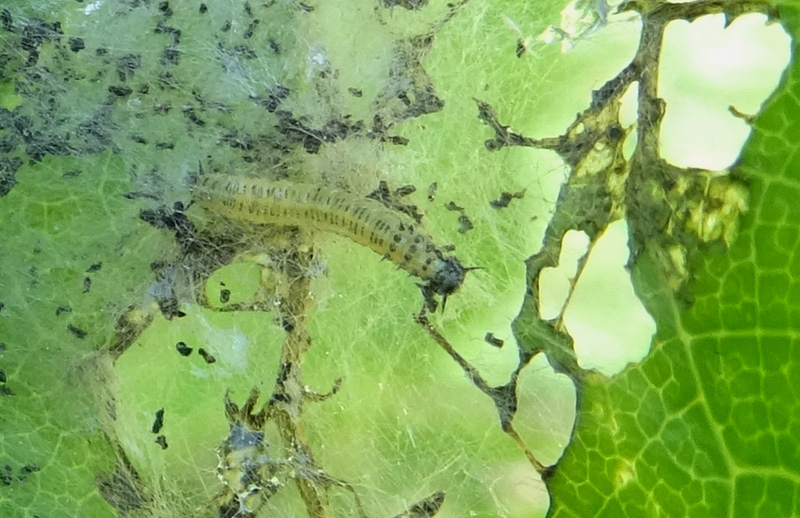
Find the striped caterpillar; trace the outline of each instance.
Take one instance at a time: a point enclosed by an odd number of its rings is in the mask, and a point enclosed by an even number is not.
[[[434,294],[442,295],[443,302],[460,287],[468,270],[453,256],[447,257],[441,248],[435,245],[431,238],[410,224],[406,217],[388,208],[377,200],[360,197],[349,192],[312,184],[306,184],[222,175],[204,175],[198,179],[193,192],[195,201],[205,209],[235,221],[313,228],[343,236],[380,254],[411,274],[426,282],[420,286],[429,309],[435,308]]]

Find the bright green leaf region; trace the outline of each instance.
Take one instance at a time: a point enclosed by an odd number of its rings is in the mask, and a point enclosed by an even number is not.
[[[725,14],[736,32],[740,20],[797,35],[797,11],[792,7],[733,0],[689,4],[487,0],[200,1],[110,0],[94,2],[23,1],[0,6],[0,517],[401,517],[800,516],[800,461],[794,323],[800,320],[794,265],[800,219],[794,183],[800,105],[796,62],[778,85],[784,49],[774,49],[775,71],[720,79],[722,89],[761,92],[722,107],[725,125],[752,132],[737,163],[727,171],[681,168],[659,155],[659,147],[681,149],[660,123],[675,114],[657,95],[715,91],[702,81],[669,89],[659,64],[666,28]],[[254,225],[202,208],[193,185],[206,173],[317,185],[377,204],[370,214],[404,218],[467,269],[461,286],[445,298],[402,262],[314,226]],[[617,292],[635,292],[643,305],[607,318],[625,325],[635,315],[651,316],[658,328],[648,355],[626,358],[627,368],[614,375],[581,357],[570,333],[582,315],[564,316],[576,285],[591,294],[586,265],[611,225],[624,221],[629,255],[631,281]],[[558,268],[565,235],[582,231],[588,246],[564,281],[563,302],[542,319],[540,273]],[[707,100],[683,125],[692,127],[718,99]],[[597,310],[617,308],[596,288]]]
[[[697,260],[693,305],[689,308],[676,304],[660,279],[651,257],[644,256],[635,269],[638,290],[660,326],[649,357],[611,380],[588,376],[583,386],[580,418],[573,439],[548,486],[553,500],[552,517],[617,516],[718,516],[757,517],[800,515],[800,459],[798,417],[798,348],[795,329],[799,321],[796,254],[800,205],[796,204],[797,144],[793,127],[798,109],[798,69],[796,64],[786,72],[783,86],[766,105],[736,169],[750,186],[750,211],[743,219],[739,237],[729,250]],[[781,16],[791,33],[797,34],[797,10],[781,7]]]

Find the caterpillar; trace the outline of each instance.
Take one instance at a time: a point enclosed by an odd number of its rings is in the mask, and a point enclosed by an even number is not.
[[[429,308],[435,308],[434,294],[442,296],[443,302],[460,287],[469,268],[465,268],[455,256],[446,256],[442,248],[438,247],[431,238],[413,225],[404,215],[392,210],[376,200],[320,185],[213,174],[201,176],[194,185],[193,198],[200,206],[216,214],[235,221],[311,228],[340,235],[371,249],[409,273],[426,282],[420,285]]]

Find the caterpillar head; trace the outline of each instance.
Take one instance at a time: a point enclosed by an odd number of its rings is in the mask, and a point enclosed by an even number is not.
[[[440,295],[445,299],[459,288],[463,282],[465,276],[468,269],[464,267],[456,257],[443,258],[429,284],[430,289],[435,293]]]
[[[465,268],[456,257],[452,257],[444,258],[440,257],[441,260],[433,276],[426,285],[419,285],[422,290],[427,309],[434,312],[438,305],[434,298],[435,293],[442,296],[442,312],[444,309],[448,296],[455,292],[462,284],[467,271],[476,268]]]

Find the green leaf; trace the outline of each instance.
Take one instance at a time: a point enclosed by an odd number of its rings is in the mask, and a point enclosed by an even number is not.
[[[137,296],[140,278],[148,275],[146,262],[135,265],[116,263],[114,246],[127,232],[131,249],[147,260],[152,250],[143,239],[137,249],[135,236],[145,226],[136,223],[136,208],[108,202],[123,195],[129,184],[119,179],[120,161],[110,154],[81,158],[47,159],[33,166],[22,166],[19,176],[40,175],[48,180],[40,183],[21,182],[1,201],[0,222],[6,242],[0,253],[3,308],[0,312],[0,368],[5,372],[0,415],[0,468],[7,477],[0,486],[0,512],[3,516],[44,515],[54,509],[81,516],[108,516],[112,508],[99,494],[94,481],[98,473],[108,468],[115,454],[103,431],[103,421],[109,417],[96,414],[98,397],[84,373],[94,370],[94,347],[105,342],[113,329],[114,317],[124,309],[114,304],[120,295]],[[60,171],[95,171],[95,173],[64,178]],[[132,225],[114,225],[113,221],[130,221]]]
[[[782,85],[755,121],[754,131],[735,170],[750,184],[750,210],[744,218],[739,237],[728,252],[710,251],[696,265],[695,302],[688,310],[675,302],[663,281],[651,255],[642,256],[634,271],[637,289],[660,328],[649,357],[610,380],[600,376],[588,376],[584,383],[575,434],[549,485],[553,503],[548,517],[618,516],[727,516],[746,517],[797,516],[800,506],[796,497],[800,472],[800,427],[797,389],[800,385],[800,345],[795,336],[800,314],[800,286],[796,281],[800,262],[796,253],[800,220],[796,135],[800,105],[800,66],[796,61],[787,72]],[[794,6],[781,5],[781,21],[796,37],[800,14]]]

